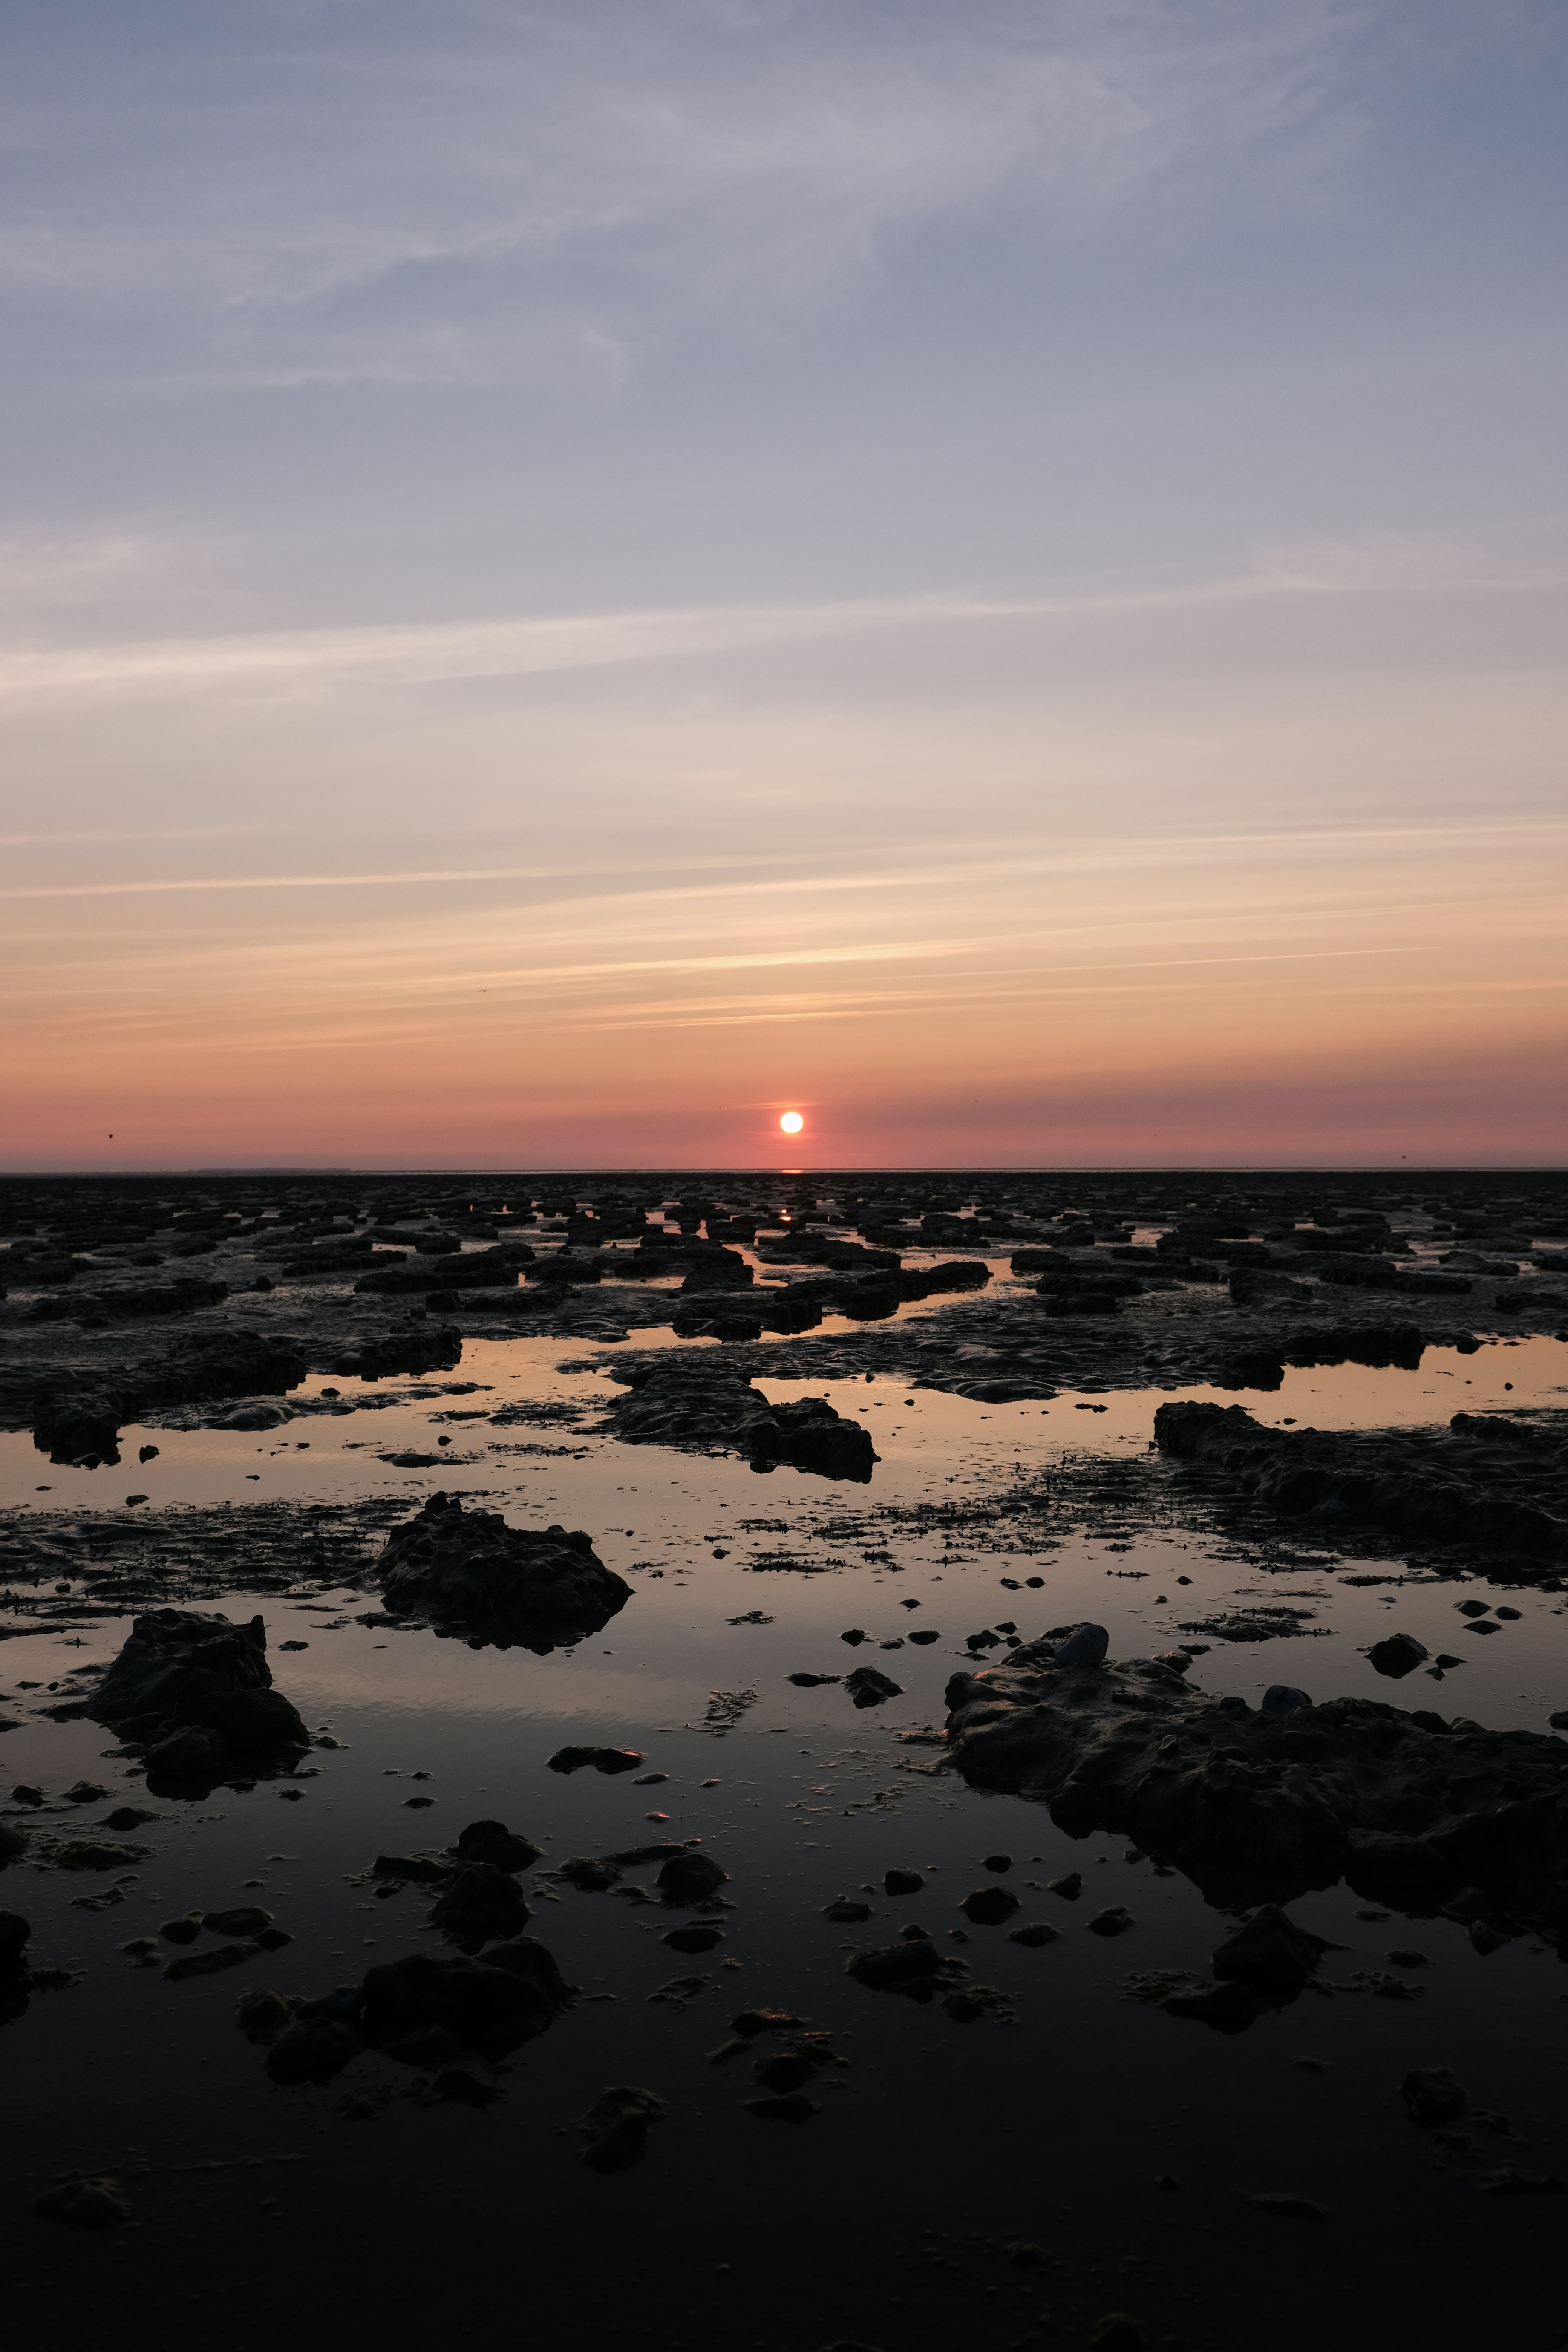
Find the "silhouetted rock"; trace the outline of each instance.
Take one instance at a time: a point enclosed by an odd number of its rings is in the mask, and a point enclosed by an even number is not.
[[[631,1598],[632,1587],[598,1559],[588,1535],[552,1525],[542,1531],[513,1529],[498,1513],[465,1509],[458,1496],[432,1495],[416,1517],[393,1531],[377,1563],[387,1605],[397,1613],[426,1615],[438,1630],[460,1630],[544,1652],[596,1631]]]
[[[876,1457],[868,1432],[819,1398],[774,1406],[742,1376],[727,1370],[705,1350],[695,1361],[681,1355],[637,1372],[634,1387],[610,1409],[610,1427],[623,1441],[707,1449],[721,1447],[748,1454],[754,1468],[764,1472],[784,1463],[824,1475],[863,1482],[868,1480]]]
[[[146,1741],[149,1790],[156,1796],[183,1782],[209,1782],[228,1770],[295,1758],[309,1746],[309,1734],[295,1707],[272,1686],[262,1617],[237,1625],[221,1614],[162,1609],[139,1614],[118,1656],[92,1694],[73,1709],[111,1727],[121,1738]]]
[[[1215,1901],[1285,1901],[1343,1877],[1368,1899],[1433,1908],[1469,1885],[1498,1908],[1568,1936],[1568,1759],[1559,1739],[1526,1731],[1493,1731],[1349,1697],[1265,1717],[1237,1696],[1212,1699],[1152,1660],[1077,1670],[1056,1665],[1048,1640],[1021,1648],[995,1670],[953,1675],[947,1688],[952,1761],[973,1784],[1020,1791],[1045,1802],[1069,1834],[1112,1829],[1181,1864]]]

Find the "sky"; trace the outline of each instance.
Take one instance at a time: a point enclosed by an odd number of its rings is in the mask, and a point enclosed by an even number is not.
[[[1559,1165],[1568,1157],[1566,726],[1568,14],[1552,0],[8,0],[0,32],[0,1168]]]

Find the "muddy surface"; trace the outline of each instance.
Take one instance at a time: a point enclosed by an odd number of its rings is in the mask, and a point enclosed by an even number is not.
[[[1567,1185],[1547,1177],[793,1178],[269,1178],[0,1185],[0,2048],[8,2125],[0,2228],[10,2337],[25,2347],[106,2335],[132,2348],[364,2333],[396,2346],[532,2324],[607,2345],[777,2347],[1087,2345],[1115,2312],[1151,2347],[1458,2340],[1496,2326],[1542,2348],[1561,2341],[1568,1746]]]

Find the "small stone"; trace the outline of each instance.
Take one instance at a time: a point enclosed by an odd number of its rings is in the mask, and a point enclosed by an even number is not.
[[[666,2113],[666,2102],[652,2091],[622,2084],[606,2089],[584,2117],[580,2127],[584,2134],[583,2160],[593,2168],[605,2174],[627,2169],[642,2158],[650,2126]]]
[[[502,2095],[493,2069],[481,2059],[469,2055],[448,2063],[437,2074],[431,2084],[432,2095],[437,2099],[481,2107],[488,2106]]]
[[[1090,2341],[1096,2352],[1147,2352],[1147,2340],[1137,2320],[1125,2312],[1113,2312],[1104,2315],[1098,2321]]]
[[[1089,1931],[1102,1937],[1115,1937],[1130,1931],[1135,1923],[1131,1914],[1122,1906],[1110,1906],[1087,1922]]]
[[[959,1906],[973,1926],[998,1926],[1020,1907],[1019,1898],[1008,1890],[998,1886],[989,1886],[973,1891],[962,1900]]]
[[[700,1953],[711,1949],[724,1939],[723,1931],[716,1927],[691,1923],[670,1930],[660,1938],[668,1948],[683,1953]]]
[[[921,1873],[907,1868],[894,1867],[885,1872],[883,1883],[884,1892],[890,1896],[921,1894],[924,1889],[926,1882]],[[868,1907],[863,1916],[869,1916]]]
[[[1001,1874],[1010,1871],[1013,1865],[1012,1857],[1005,1853],[994,1853],[984,1858],[982,1867],[990,1872]]]
[[[1059,1931],[1044,1922],[1027,1924],[1009,1931],[1009,1940],[1026,1948],[1042,1948],[1059,1939]]]
[[[1411,2122],[1422,2129],[1433,2129],[1450,2122],[1468,2109],[1469,2095],[1450,2071],[1441,2068],[1414,2069],[1404,2077],[1399,2089]]]
[[[1080,1873],[1075,1871],[1049,1881],[1047,1890],[1066,1900],[1075,1901],[1079,1898],[1082,1889],[1082,1877]]]

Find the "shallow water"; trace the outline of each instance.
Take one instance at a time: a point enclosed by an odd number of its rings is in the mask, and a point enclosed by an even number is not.
[[[1063,1489],[1011,1536],[965,1511],[1073,1464],[1142,1464],[1158,1402],[1206,1389],[1064,1396],[1046,1406],[983,1404],[879,1379],[815,1387],[871,1429],[881,1460],[868,1488],[595,1435],[612,1353],[533,1339],[467,1344],[459,1370],[435,1381],[310,1381],[353,1409],[259,1432],[125,1430],[120,1469],[51,1467],[26,1438],[0,1438],[0,1500],[15,1525],[77,1524],[141,1491],[149,1510],[468,1494],[521,1523],[581,1525],[635,1593],[600,1635],[544,1657],[357,1622],[375,1603],[371,1581],[223,1595],[229,1616],[266,1615],[276,1681],[337,1748],[313,1749],[300,1779],[163,1803],[122,1874],[5,1873],[0,1901],[32,1919],[34,1958],[83,1972],[0,2031],[8,2134],[7,2299],[19,2346],[111,2328],[121,2344],[173,2347],[217,2328],[226,2347],[355,2327],[395,2344],[539,2325],[602,2343],[812,2348],[840,2335],[912,2352],[979,2330],[988,2344],[1082,2343],[1102,2311],[1137,2310],[1152,2342],[1194,2345],[1455,2342],[1495,2315],[1500,2266],[1526,2344],[1554,2342],[1559,2200],[1481,2197],[1469,2179],[1435,2170],[1397,2096],[1409,2066],[1447,2063],[1521,2137],[1497,2139],[1497,2162],[1565,2168],[1562,1963],[1528,1938],[1481,1959],[1456,1924],[1376,1916],[1343,1887],[1305,1898],[1292,1915],[1341,1945],[1337,1979],[1419,1946],[1414,2000],[1311,1995],[1231,2042],[1121,1997],[1132,1970],[1205,1965],[1226,1919],[1117,1838],[1068,1839],[1038,1805],[970,1790],[937,1765],[943,1685],[978,1628],[1102,1622],[1116,1656],[1167,1649],[1208,1614],[1250,1601],[1305,1612],[1299,1638],[1208,1646],[1194,1681],[1253,1698],[1276,1679],[1538,1729],[1568,1698],[1568,1631],[1557,1595],[1513,1591],[1501,1633],[1470,1636],[1455,1601],[1489,1587],[1340,1557],[1304,1536],[1271,1566],[1221,1536]],[[432,1939],[419,1894],[352,1884],[376,1853],[444,1844],[474,1817],[499,1816],[562,1858],[696,1835],[729,1872],[721,1946],[697,1959],[668,1949],[664,1909],[526,1878],[538,1934],[587,1997],[510,2063],[490,2112],[416,2104],[405,2068],[369,2055],[324,2089],[279,2090],[232,2022],[236,1995],[259,1983],[315,1994]],[[1293,1370],[1269,1396],[1222,1394],[1270,1425],[1392,1426],[1563,1402],[1568,1349],[1532,1340],[1427,1354],[1420,1370]],[[126,1626],[82,1609],[74,1631],[30,1630],[0,1647],[5,1778],[50,1792],[45,1827],[96,1822],[138,1784],[100,1727],[31,1716],[72,1666],[115,1654]],[[977,1927],[952,1949],[1015,2003],[1015,2022],[961,2025],[846,1979],[845,1953],[917,1920],[945,1941],[998,1851],[1023,1910],[1061,1930],[1044,1950]],[[801,2128],[753,2119],[749,2059],[705,2063],[736,2010],[775,2003],[829,2029],[846,2058]],[[170,1984],[118,1949],[175,1911],[260,1901],[295,1940],[218,1978]],[[670,2103],[637,2170],[606,2180],[577,2163],[571,2123],[609,2082],[647,2084]],[[65,2244],[20,2210],[58,2171],[117,2169],[137,2216],[131,2231]],[[1394,1626],[1467,1658],[1443,1682],[1381,1680],[1362,1653]],[[664,1783],[543,1769],[564,1740],[636,1746]],[[838,1685],[797,1690],[784,1677],[872,1663],[903,1686],[884,1707],[857,1712]],[[1247,2197],[1284,2189],[1321,2201],[1321,2221],[1256,2210]],[[824,1921],[825,1904],[868,1886],[875,1917],[861,1930]],[[490,1425],[505,1406],[587,1409],[588,1417]],[[1086,1932],[1089,1916],[1121,1903],[1136,1925],[1113,1941]],[[921,1895],[883,1896],[890,1864],[922,1872]],[[61,1811],[58,1793],[85,1775],[110,1797]],[[674,1977],[702,1979],[684,2007],[649,1998]],[[1045,1891],[1071,1868],[1087,1881],[1077,1905]],[[414,1450],[455,1457],[408,1470],[379,1457]]]

